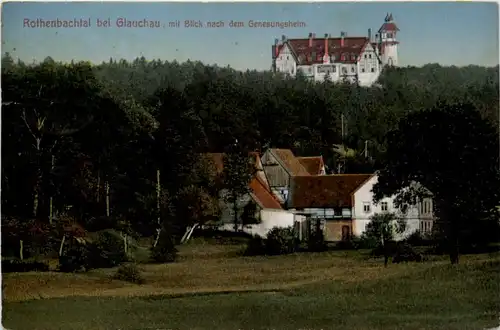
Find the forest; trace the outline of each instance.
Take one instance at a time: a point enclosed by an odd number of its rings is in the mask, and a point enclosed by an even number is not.
[[[386,68],[376,86],[369,88],[327,81],[319,83],[310,82],[301,77],[290,78],[263,71],[241,71],[190,61],[183,63],[138,58],[132,61],[111,59],[98,65],[87,62],[59,63],[48,57],[43,62],[31,64],[13,60],[8,53],[2,57],[2,237],[4,243],[2,254],[33,255],[44,249],[63,249],[61,238],[84,231],[96,231],[109,228],[137,237],[155,237],[153,245],[163,247],[155,253],[165,255],[191,224],[212,221],[218,219],[218,192],[223,185],[215,174],[206,153],[263,151],[269,147],[290,149],[298,156],[323,156],[329,173],[371,173],[380,169],[388,178],[393,172],[401,184],[408,178],[420,178],[427,182],[439,175],[450,180],[444,196],[452,189],[471,188],[473,179],[491,185],[498,183],[498,156],[499,92],[498,67],[444,67],[434,63],[419,67]],[[476,164],[460,162],[481,149],[485,175],[476,174]],[[496,191],[474,190],[478,197],[488,193],[497,203],[500,199]],[[379,191],[389,192],[396,184],[387,178]],[[350,158],[336,151],[339,144],[352,151]],[[472,204],[486,209],[491,206],[489,202]],[[413,172],[404,170],[409,158]],[[447,125],[454,117],[459,125]],[[417,137],[433,133],[421,142]],[[406,129],[418,135],[404,135]]]

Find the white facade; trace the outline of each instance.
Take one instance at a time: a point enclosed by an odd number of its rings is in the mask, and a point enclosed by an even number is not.
[[[305,230],[306,217],[301,215],[296,215],[289,211],[269,209],[262,209],[260,212],[260,218],[261,222],[258,224],[244,226],[243,231],[252,235],[257,235],[265,238],[270,230],[276,227],[280,228],[293,227],[300,228],[299,235],[301,236]],[[234,224],[226,223],[219,227],[219,230],[234,231]]]
[[[344,81],[352,83],[358,82],[360,86],[370,86],[376,82],[382,70],[382,66],[376,51],[368,41],[363,52],[359,55],[357,63],[327,63],[308,65],[298,65],[288,45],[286,43],[276,58],[276,70],[292,77],[296,76],[299,70],[304,77],[320,82],[327,80],[334,82],[340,82]]]
[[[409,207],[405,214],[394,205],[395,196],[388,197],[384,198],[376,204],[373,201],[373,186],[378,182],[378,176],[374,175],[357,190],[354,194],[353,221],[353,235],[360,236],[364,233],[367,224],[371,221],[370,218],[376,213],[391,212],[406,220],[406,229],[404,233],[399,234],[395,234],[395,239],[400,240],[417,231],[429,233],[432,229],[432,200],[429,198],[424,199],[423,203],[419,203]],[[423,205],[427,205],[424,211]]]
[[[384,65],[394,66],[398,66],[398,48],[399,44],[397,43],[396,36],[396,32],[388,31],[382,31],[381,35],[381,39],[384,49],[383,53],[381,55],[381,60]]]
[[[289,75],[294,76],[296,75],[297,65],[291,50],[287,43],[282,48],[276,59],[276,68],[277,72],[281,72]]]
[[[286,36],[282,38],[283,47],[278,47],[279,45],[275,43],[275,48],[280,50],[279,54],[273,54],[275,70],[292,77],[296,77],[297,71],[301,71],[304,76],[317,82],[321,82],[327,79],[333,82],[344,82],[357,83],[362,86],[371,86],[376,83],[383,67],[387,65],[394,66],[398,66],[398,50],[399,44],[396,38],[398,29],[393,21],[392,14],[388,14],[376,38],[372,40],[370,29],[366,43],[361,54],[345,54],[354,57],[343,61],[331,58],[328,54],[324,54],[323,63],[308,65],[300,65],[286,41]],[[374,40],[377,47],[372,45]],[[353,64],[343,62],[354,62]]]

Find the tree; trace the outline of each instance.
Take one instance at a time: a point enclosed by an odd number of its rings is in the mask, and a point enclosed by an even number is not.
[[[248,152],[239,149],[237,145],[235,145],[230,148],[229,152],[225,153],[223,160],[223,186],[226,192],[224,196],[225,202],[231,205],[234,216],[234,230],[237,231],[239,222],[238,216],[239,210],[240,199],[251,191],[249,185],[256,171],[254,163]]]
[[[400,122],[396,130],[389,133],[387,137],[388,143],[384,167],[380,172],[378,182],[374,188],[376,200],[394,194],[416,182],[430,191],[434,197],[435,213],[439,220],[448,244],[448,250],[452,265],[459,262],[459,243],[462,236],[475,227],[486,227],[493,222],[498,222],[498,212],[496,208],[500,199],[499,144],[497,132],[476,110],[472,104],[440,104],[430,110],[413,112]]]
[[[393,213],[376,213],[370,218],[370,222],[366,225],[366,230],[364,234],[368,239],[374,240],[379,248],[383,251],[384,257],[384,266],[387,267],[390,251],[390,244],[394,243],[394,233],[402,233],[406,230],[406,225],[403,219],[399,218]]]

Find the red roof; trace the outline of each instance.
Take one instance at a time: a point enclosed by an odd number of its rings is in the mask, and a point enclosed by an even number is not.
[[[359,56],[362,52],[369,41],[368,37],[344,37],[342,46],[342,38],[328,38],[328,55],[335,57],[330,57],[333,63],[355,63],[359,60]],[[312,47],[309,47],[310,38],[305,38],[303,39],[289,39],[284,43],[289,45],[297,61],[302,65],[318,64],[323,63],[323,57],[325,54],[325,39],[312,38]],[[280,53],[284,45],[284,44],[278,46]],[[313,57],[313,52],[315,56]]]
[[[353,193],[373,175],[371,174],[338,174],[334,175],[308,176],[292,177],[291,190],[290,208],[324,208],[349,207],[353,207]]]
[[[378,32],[391,32],[400,31],[398,27],[397,27],[395,23],[391,22],[385,22],[381,27]]]
[[[312,157],[296,157],[299,161],[308,172],[312,175],[317,175],[321,174],[324,164],[322,156],[314,156]]]
[[[304,176],[309,175],[309,173],[300,162],[290,149],[280,149],[274,148],[269,150],[279,159],[285,167],[287,171],[289,171],[290,175],[295,176]]]
[[[252,180],[249,185],[255,200],[260,206],[264,208],[277,209],[282,209],[281,205],[276,198],[272,193],[266,182],[264,182],[259,176],[257,172],[255,176]],[[218,173],[222,173],[223,169],[223,163],[224,153],[210,153],[207,155],[211,158],[215,165]],[[255,157],[256,165],[258,169],[262,168],[260,164],[260,155],[256,152],[250,152],[250,156]]]
[[[250,182],[250,188],[252,191],[253,196],[255,200],[261,207],[269,209],[282,209],[281,205],[271,192],[266,188],[266,184],[256,177]]]

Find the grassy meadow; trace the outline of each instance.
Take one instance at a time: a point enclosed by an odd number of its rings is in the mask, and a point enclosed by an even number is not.
[[[243,248],[241,244],[221,245],[205,239],[196,239],[180,248],[180,260],[172,264],[140,264],[146,284],[139,285],[112,279],[115,269],[100,269],[78,274],[50,272],[44,273],[16,273],[3,275],[3,326],[9,329],[86,329],[219,329],[223,330],[248,329],[470,329],[478,330],[498,326],[500,306],[500,254],[464,255],[459,266],[451,266],[446,257],[433,257],[425,263],[391,264],[385,269],[381,260],[368,258],[367,251],[334,251],[319,253],[299,253],[285,256],[267,257],[241,257],[238,252]]]

